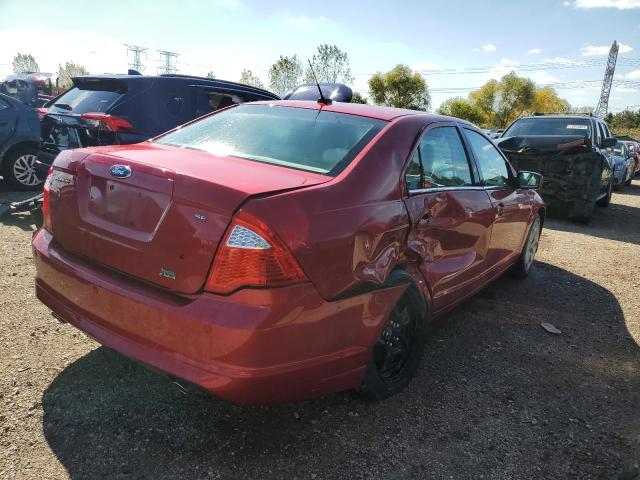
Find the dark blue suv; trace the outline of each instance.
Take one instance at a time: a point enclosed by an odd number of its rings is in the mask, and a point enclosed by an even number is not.
[[[149,76],[137,74],[124,75],[85,76],[73,78],[73,87],[44,106],[49,110],[42,118],[42,140],[38,154],[37,172],[40,179],[44,179],[50,166],[57,155],[62,150],[92,146],[137,143],[148,139],[210,112],[235,104],[253,101],[279,99],[276,94],[251,86],[222,80],[180,75]]]

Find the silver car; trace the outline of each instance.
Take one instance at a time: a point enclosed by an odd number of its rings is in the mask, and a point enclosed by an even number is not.
[[[614,189],[620,190],[626,185],[630,184],[635,172],[635,158],[627,145],[619,140],[613,149],[613,158],[614,168],[613,181]]]

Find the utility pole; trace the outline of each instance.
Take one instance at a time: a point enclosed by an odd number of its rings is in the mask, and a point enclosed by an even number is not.
[[[141,59],[141,54],[144,53],[146,59],[146,52],[147,48],[135,45],[124,44],[127,48],[127,57],[131,51],[133,58],[131,62],[128,67],[139,72],[144,71],[144,66]]]
[[[177,73],[177,68],[173,66],[173,62],[177,59],[178,55],[179,54],[175,52],[163,51],[157,50],[161,57],[161,60],[164,59],[164,65],[157,68],[160,73],[168,74]]]
[[[607,115],[608,109],[608,103],[615,69],[619,47],[617,41],[614,41],[610,50],[604,77],[600,98],[597,106],[593,114],[598,117],[603,118]]]

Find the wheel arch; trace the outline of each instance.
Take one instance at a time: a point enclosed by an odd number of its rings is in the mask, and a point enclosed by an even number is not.
[[[399,264],[392,269],[387,276],[384,283],[385,287],[393,286],[404,283],[409,284],[409,288],[415,292],[415,298],[419,303],[418,307],[423,314],[424,318],[428,319],[432,317],[432,313],[431,290],[416,266],[409,264]]]
[[[17,151],[24,148],[33,148],[37,151],[39,147],[39,143],[29,140],[19,141],[13,142],[9,145],[4,148],[0,154],[0,168],[2,168],[4,161]]]

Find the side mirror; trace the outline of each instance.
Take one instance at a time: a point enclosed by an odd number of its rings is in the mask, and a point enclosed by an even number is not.
[[[602,142],[602,148],[609,148],[614,147],[617,143],[618,141],[616,137],[606,137]]]
[[[542,186],[543,182],[543,176],[538,173],[527,171],[520,171],[517,176],[519,188],[524,189],[538,189]]]

